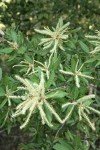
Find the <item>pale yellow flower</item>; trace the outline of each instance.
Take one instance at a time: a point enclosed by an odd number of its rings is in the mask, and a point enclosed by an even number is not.
[[[52,30],[49,29],[49,27],[44,27],[44,30],[41,30],[35,29],[35,31],[41,34],[47,35],[49,37],[43,38],[41,40],[40,45],[43,45],[43,49],[47,49],[50,48],[50,51],[51,53],[55,53],[57,51],[57,47],[58,48],[62,50],[64,50],[63,44],[68,38],[69,33],[68,32],[68,27],[70,23],[69,22],[64,25],[63,26],[63,22],[62,18],[60,18],[58,23],[56,27],[57,28],[52,28]]]
[[[94,50],[89,53],[91,54],[95,54],[99,52],[100,52],[100,31],[96,30],[97,35],[92,35],[94,36],[87,35],[86,37],[90,39],[90,42],[94,44],[96,46]]]
[[[64,74],[66,75],[70,75],[74,77],[76,86],[79,88],[80,88],[80,81],[79,77],[91,79],[95,79],[93,77],[85,74],[81,72],[81,70],[84,64],[81,65],[79,69],[78,68],[79,60],[78,60],[75,67],[75,71],[73,72],[69,71],[65,71],[61,69],[59,71]]]
[[[36,63],[40,69],[44,72],[46,73],[47,79],[49,79],[49,73],[50,75],[49,69],[46,61],[44,64],[41,62],[34,60],[34,57],[31,64],[29,61],[25,60],[25,59],[18,64],[13,66],[14,67],[23,67],[27,68],[25,75],[31,75],[37,72],[37,70]]]
[[[20,77],[17,74],[16,79],[20,81],[24,86],[20,87],[17,88],[20,90],[24,90],[25,92],[25,94],[21,96],[9,96],[10,100],[11,98],[14,99],[22,99],[23,101],[16,107],[16,111],[13,115],[13,117],[15,117],[21,115],[21,114],[24,115],[27,113],[29,114],[26,116],[26,120],[25,121],[21,126],[20,128],[22,129],[23,128],[27,125],[32,115],[35,111],[37,109],[39,110],[42,121],[42,125],[43,124],[47,123],[46,124],[51,127],[53,126],[52,123],[49,122],[47,118],[45,111],[44,113],[43,105],[47,105],[45,106],[49,109],[47,110],[50,111],[61,124],[62,122],[62,121],[59,116],[50,104],[47,102],[45,94],[44,80],[43,73],[41,73],[41,79],[39,84],[35,83],[31,83],[28,79],[24,79]]]
[[[62,108],[68,108],[70,105],[70,109],[68,113],[65,118],[64,120],[63,118],[63,123],[67,121],[71,115],[75,107],[77,107],[78,114],[79,116],[79,120],[82,120],[83,117],[88,123],[90,127],[94,130],[95,130],[95,128],[94,123],[91,122],[89,118],[88,113],[89,115],[91,110],[92,111],[100,115],[100,111],[97,110],[91,107],[90,105],[92,102],[93,101],[90,99],[95,98],[95,95],[93,94],[90,95],[88,95],[81,98],[77,100],[76,100],[73,102],[72,103],[68,102],[62,105]],[[91,102],[89,101],[91,100]]]
[[[51,52],[49,59],[48,68],[49,68],[51,61],[51,59],[54,53],[58,53],[57,52],[58,47],[59,49],[65,51],[63,44],[65,42],[66,42],[69,36],[68,27],[70,23],[69,22],[64,25],[63,26],[63,22],[62,18],[60,18],[58,23],[57,24],[56,28],[53,27],[51,31],[49,27],[44,27],[44,30],[35,29],[35,31],[39,33],[48,36],[46,37],[41,39],[41,43],[40,41],[39,45],[43,45],[43,49],[50,49],[50,54]]]

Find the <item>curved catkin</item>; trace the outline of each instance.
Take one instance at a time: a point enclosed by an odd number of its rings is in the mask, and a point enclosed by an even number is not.
[[[89,124],[93,131],[94,130],[95,132],[95,127],[93,123],[92,124],[89,118],[86,114],[87,113],[82,112],[83,117],[84,117]]]
[[[63,122],[59,116],[50,104],[45,100],[44,101],[45,104],[51,112],[56,118],[60,123],[64,123]]]
[[[46,115],[44,111],[43,110],[41,105],[38,105],[39,111],[40,111],[40,115],[42,119],[42,124],[46,124],[45,123],[50,127],[54,126],[48,121],[48,118],[47,120]]]
[[[18,95],[19,96],[14,95],[9,97],[13,99],[17,98],[15,99],[20,99],[25,100],[20,103],[20,104],[16,106],[16,112],[12,114],[14,115],[11,117],[15,117],[21,115],[25,115],[27,114],[25,121],[20,127],[21,129],[25,127],[28,123],[29,122],[32,115],[35,110],[37,109],[39,110],[43,125],[44,124],[46,123],[49,127],[50,127],[54,126],[49,122],[45,113],[45,111],[44,111],[42,106],[45,104],[48,108],[48,112],[49,110],[61,124],[62,122],[62,121],[58,114],[56,112],[50,104],[46,101],[45,90],[44,84],[45,82],[43,73],[41,71],[41,76],[40,83],[38,84],[32,83],[27,79],[25,79],[17,75],[16,74],[16,79],[20,81],[23,85],[24,86],[17,89],[25,92],[25,94],[20,96]]]

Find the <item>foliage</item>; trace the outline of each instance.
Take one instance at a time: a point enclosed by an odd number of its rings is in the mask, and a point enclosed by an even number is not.
[[[70,0],[72,1],[66,3],[66,0],[60,1],[55,5],[56,1],[43,0],[43,3],[38,1],[26,0],[26,2],[20,0],[10,1],[4,1],[0,2],[3,6],[1,10],[1,17],[5,23],[6,19],[12,16],[12,20],[8,20],[7,25],[11,24],[13,22],[10,28],[6,27],[5,31],[0,30],[0,72],[0,133],[5,133],[14,137],[15,135],[15,130],[20,133],[21,138],[18,144],[18,149],[25,150],[96,150],[100,149],[100,111],[100,94],[99,90],[100,82],[99,75],[100,77],[100,31],[96,30],[91,33],[87,32],[85,35],[86,30],[85,26],[89,26],[89,21],[86,25],[82,21],[82,28],[80,28],[79,23],[76,29],[75,21],[75,14],[67,19],[66,15],[64,16],[63,12],[65,10],[65,6],[70,6],[71,11],[69,13],[73,14],[73,11],[78,10],[78,15],[81,14],[81,7],[84,13],[84,8],[81,6],[87,4],[84,2]],[[58,18],[56,11],[62,11],[61,16],[58,21],[56,27],[52,27],[49,17],[54,20],[53,26],[57,21],[56,17]],[[34,16],[32,13],[32,3],[34,5],[35,9],[39,7],[39,11],[34,11]],[[10,15],[12,8],[16,11],[17,16]],[[33,19],[37,22],[33,28]],[[40,26],[43,26],[44,23],[46,26],[42,30]],[[98,25],[93,26],[93,23],[91,29],[98,27]],[[23,14],[20,12],[22,9],[22,5],[24,9]],[[27,36],[32,30],[31,37]],[[21,29],[25,34],[18,30]],[[92,5],[90,0],[88,4]],[[45,10],[48,5],[48,11]],[[19,22],[21,22],[19,28],[18,26]],[[8,10],[8,14],[4,13]],[[28,16],[31,12],[31,17]],[[66,24],[65,20],[69,21]],[[31,27],[29,30],[30,24],[31,21]],[[91,8],[94,12],[96,10]],[[27,18],[31,20],[26,21]],[[15,22],[13,21],[15,16]],[[63,10],[58,10],[58,8]],[[15,27],[16,24],[18,28]],[[57,6],[61,5],[61,7]]]
[[[54,27],[52,32],[49,28],[44,28],[44,30],[34,30],[51,37],[52,38],[46,38],[36,33],[32,39],[25,39],[21,32],[20,32],[15,29],[7,29],[5,33],[1,39],[1,47],[0,52],[2,60],[1,76],[0,91],[1,102],[0,103],[1,114],[1,119],[0,121],[1,127],[6,128],[9,132],[13,124],[22,124],[20,128],[26,128],[28,133],[30,129],[34,129],[36,133],[33,135],[32,139],[37,140],[38,137],[40,139],[39,143],[35,144],[30,143],[30,146],[19,145],[25,149],[38,148],[45,149],[49,149],[49,148],[57,150],[65,149],[72,150],[74,149],[74,145],[76,145],[76,149],[81,147],[85,150],[86,149],[94,149],[95,145],[94,143],[97,139],[90,141],[88,139],[91,135],[90,129],[93,129],[92,134],[99,136],[99,124],[98,115],[100,115],[99,108],[100,104],[98,98],[99,96],[93,88],[94,87],[99,85],[99,80],[98,75],[96,68],[100,63],[99,54],[94,53],[90,53],[89,43],[87,43],[87,39],[83,36],[79,37],[78,33],[81,30],[67,29],[68,23],[64,25],[61,17],[56,27],[56,30]],[[45,135],[37,131],[44,125],[45,127]],[[41,136],[47,139],[46,143],[42,142]],[[78,141],[74,141],[75,133]],[[87,146],[83,145],[85,140],[87,142]],[[51,140],[49,137],[50,131],[51,133]],[[50,129],[45,125],[43,124],[47,124],[50,128]],[[6,65],[2,64],[6,61]],[[92,112],[98,113],[97,115],[93,113]],[[53,115],[55,116],[56,120],[54,119]],[[42,118],[42,124],[40,123]],[[42,42],[39,44],[40,40]],[[62,134],[60,133],[62,129]],[[43,47],[40,45],[43,44]],[[94,69],[91,67],[94,66]],[[16,113],[15,110],[15,106],[16,108]],[[79,143],[77,146],[77,142]],[[23,84],[24,86],[20,85]]]

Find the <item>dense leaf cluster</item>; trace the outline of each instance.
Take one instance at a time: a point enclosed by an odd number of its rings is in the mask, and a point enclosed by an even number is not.
[[[28,0],[25,1],[21,0],[2,0],[0,3],[0,74],[0,149],[4,149],[1,147],[7,143],[7,149],[11,150],[7,142],[11,141],[11,145],[14,149],[14,145],[17,149],[28,150],[100,150],[100,75],[100,37],[99,20],[100,11],[98,6],[99,0],[93,2],[92,0],[64,0],[60,1],[52,0],[44,0],[40,1]],[[4,24],[6,29],[3,31]]]
[[[80,34],[81,30],[80,28],[74,29],[67,28],[68,24],[63,25],[63,21],[61,17],[55,29],[54,27],[52,33],[49,28],[44,28],[46,29],[40,31],[35,30],[41,33],[51,37],[49,38],[43,36],[39,34],[34,34],[33,38],[31,39],[24,38],[23,34],[15,29],[7,29],[5,33],[1,36],[0,51],[1,63],[2,67],[0,69],[0,99],[1,97],[0,108],[1,109],[0,116],[1,120],[0,121],[1,128],[6,128],[10,133],[12,126],[18,124],[23,124],[21,128],[26,128],[28,132],[30,129],[34,129],[34,134],[32,138],[33,142],[26,146],[26,149],[37,148],[42,146],[42,149],[49,149],[49,148],[57,150],[65,149],[72,150],[79,148],[84,150],[95,147],[96,138],[89,141],[91,134],[94,138],[96,135],[99,139],[99,124],[100,124],[98,116],[100,113],[98,110],[100,105],[99,98],[96,88],[99,84],[99,78],[98,69],[100,62],[100,55],[98,50],[95,54],[90,52],[96,47],[91,45],[90,45],[87,39],[84,35]],[[45,128],[41,126],[46,123],[52,129],[49,129],[45,124]],[[40,142],[36,144],[32,144],[39,138]],[[43,48],[39,41],[43,42]],[[22,85],[16,80],[17,79],[24,85]],[[91,133],[91,128],[95,131]],[[43,140],[40,138],[42,136],[44,137]],[[26,120],[24,124],[22,120]],[[99,39],[97,37],[97,44]],[[39,80],[40,78],[40,83],[38,86]],[[14,111],[16,106],[16,112]],[[42,124],[40,123],[42,118]],[[42,132],[38,132],[39,129]],[[26,145],[20,145],[23,147]],[[16,118],[12,117],[19,116]],[[42,141],[46,140],[45,143]],[[60,41],[61,45],[59,47]],[[16,78],[15,77],[16,73],[17,74]],[[54,115],[56,119],[52,116]],[[50,46],[47,45],[50,43]]]

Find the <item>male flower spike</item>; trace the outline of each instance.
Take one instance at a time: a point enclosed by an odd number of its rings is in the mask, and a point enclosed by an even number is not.
[[[15,117],[21,115],[25,115],[27,113],[26,119],[24,123],[20,126],[21,129],[25,127],[28,123],[34,111],[37,109],[39,110],[42,121],[42,125],[43,124],[47,123],[46,124],[51,127],[53,126],[51,122],[48,121],[46,114],[44,111],[43,106],[44,105],[48,108],[48,112],[49,110],[61,124],[62,122],[62,121],[59,116],[53,108],[46,100],[45,92],[44,81],[44,77],[42,72],[41,75],[41,79],[39,84],[35,83],[32,83],[27,79],[22,78],[17,75],[15,76],[17,80],[18,80],[25,86],[19,87],[17,88],[20,90],[24,90],[25,92],[25,94],[21,96],[9,96],[9,98],[16,99],[16,98],[24,100],[16,107],[16,111],[13,115],[13,117]]]

